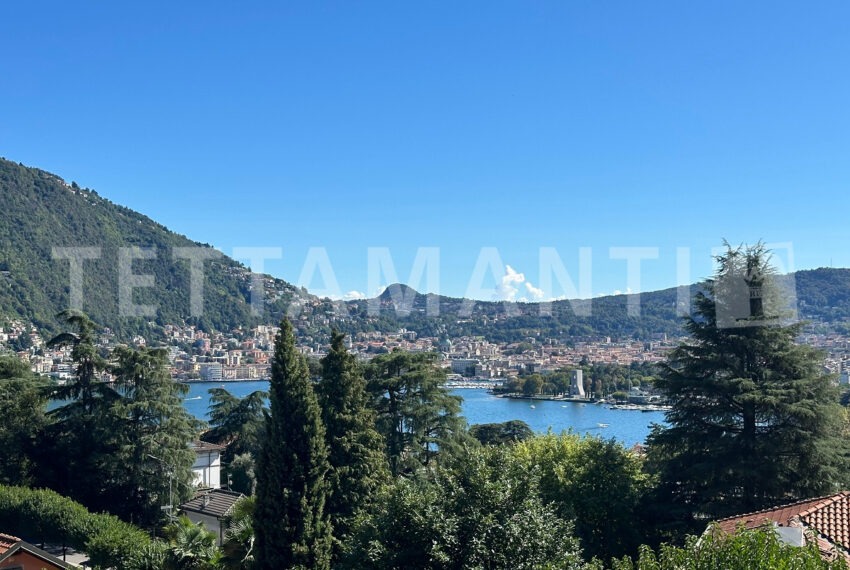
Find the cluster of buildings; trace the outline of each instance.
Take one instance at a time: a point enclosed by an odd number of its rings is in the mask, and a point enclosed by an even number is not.
[[[673,344],[664,338],[650,341],[615,342],[609,338],[587,339],[568,344],[556,339],[541,340],[532,338],[512,343],[495,343],[480,337],[461,337],[455,339],[417,336],[417,332],[401,329],[395,332],[360,332],[346,338],[348,350],[363,360],[397,349],[413,352],[436,352],[440,354],[440,362],[452,380],[470,379],[489,380],[507,379],[528,372],[543,373],[595,362],[624,364],[661,361]],[[272,350],[277,327],[265,325],[249,329],[237,329],[228,333],[208,333],[190,325],[166,325],[162,331],[162,337],[156,344],[167,348],[171,374],[176,380],[218,382],[265,379],[269,376]],[[30,364],[33,372],[51,376],[61,383],[73,375],[70,346],[48,347],[39,332],[27,323],[12,320],[0,332],[0,344],[13,351]],[[307,357],[320,358],[327,352],[327,340],[315,339],[304,326],[299,332],[299,348]],[[109,351],[116,343],[115,336],[107,329],[100,332],[97,340],[99,347]],[[136,346],[145,346],[149,341],[137,335],[130,343]]]
[[[825,371],[839,376],[839,385],[850,385],[850,337],[834,333],[826,334],[811,333],[803,335],[800,339],[803,343],[821,350],[827,354],[824,363]]]
[[[506,380],[525,373],[548,373],[589,364],[628,364],[662,362],[679,341],[659,334],[648,340],[613,340],[609,337],[562,339],[543,339],[531,337],[518,342],[505,343],[493,342],[481,336],[467,336],[456,338],[419,336],[416,332],[401,328],[394,332],[359,332],[346,338],[347,348],[363,361],[396,349],[412,352],[437,352],[450,380]],[[264,325],[222,333],[209,333],[190,325],[166,325],[156,344],[167,348],[171,373],[176,380],[218,382],[265,379],[269,376],[271,355],[277,326]],[[51,376],[62,383],[73,375],[69,347],[48,347],[40,333],[29,324],[21,321],[9,321],[0,330],[0,348],[13,351],[30,364],[33,372]],[[808,333],[802,336],[800,341],[823,350],[827,353],[825,371],[839,375],[843,384],[850,384],[850,336]],[[327,352],[327,339],[314,336],[314,327],[296,320],[300,349],[307,357],[320,358]],[[116,344],[115,336],[106,328],[98,334],[98,345],[107,351]],[[143,347],[148,341],[142,337],[135,337],[130,344]]]

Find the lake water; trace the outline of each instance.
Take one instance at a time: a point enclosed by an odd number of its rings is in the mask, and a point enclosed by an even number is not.
[[[557,433],[567,430],[615,439],[628,446],[643,442],[648,434],[652,423],[664,423],[664,412],[644,412],[629,410],[612,410],[604,405],[539,400],[533,401],[502,398],[489,394],[486,389],[458,389],[451,392],[463,398],[462,413],[470,424],[502,422],[512,420],[523,420],[536,432],[543,433],[550,429]],[[268,390],[268,381],[252,381],[248,382],[212,383],[191,383],[185,402],[186,409],[199,419],[206,419],[209,405],[208,389],[222,386],[237,397],[243,397],[255,390]],[[598,424],[609,424],[601,429]]]

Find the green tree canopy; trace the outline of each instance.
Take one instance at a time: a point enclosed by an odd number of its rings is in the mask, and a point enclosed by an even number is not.
[[[445,373],[435,365],[436,354],[430,353],[412,353],[396,350],[391,353],[378,356],[371,361],[366,369],[368,384],[378,416],[377,423],[378,429],[385,439],[391,472],[394,476],[414,472],[424,466],[428,466],[438,454],[450,454],[458,451],[463,443],[470,441],[466,429],[466,422],[460,414],[461,398],[452,395],[441,385],[445,379]]]
[[[223,388],[213,388],[208,391],[210,396],[209,430],[203,434],[203,439],[209,442],[228,446],[223,458],[224,463],[230,463],[235,456],[246,453],[257,456],[264,427],[264,412],[266,408],[265,402],[269,395],[267,391],[255,391],[242,398],[233,395]]]
[[[847,445],[839,438],[841,415],[831,377],[822,370],[822,353],[794,342],[802,325],[786,321],[786,303],[765,248],[760,244],[750,247],[730,248],[718,258],[717,274],[695,298],[695,314],[685,320],[690,337],[671,353],[658,384],[674,407],[667,414],[668,427],[656,426],[648,440],[651,464],[660,477],[659,497],[665,505],[659,514],[687,520],[694,516],[701,520],[752,511],[768,506],[831,492],[847,480]]]
[[[109,500],[109,510],[144,526],[155,525],[163,515],[159,507],[168,504],[175,506],[192,495],[192,471],[195,455],[188,445],[197,437],[201,424],[183,407],[183,399],[188,387],[172,380],[168,371],[166,352],[160,349],[117,347],[112,355],[115,361],[112,371],[120,398],[111,405],[111,415],[115,422],[116,451],[107,464],[104,474],[111,473],[113,477],[103,495]]]
[[[793,546],[783,543],[771,528],[748,530],[731,535],[710,532],[700,537],[690,536],[683,547],[664,544],[656,552],[644,545],[637,559],[625,558],[613,562],[612,570],[767,570],[788,569],[811,570],[846,570],[849,564],[841,557],[833,561],[824,560],[815,543],[805,547]]]
[[[326,439],[329,451],[329,493],[327,503],[327,511],[331,520],[335,542],[334,558],[338,558],[341,546],[351,532],[355,517],[368,509],[377,496],[379,488],[388,481],[389,475],[382,438],[375,429],[375,412],[369,405],[364,376],[355,359],[345,348],[343,334],[334,331],[329,352],[321,361],[321,379],[316,388],[326,434]]]
[[[511,420],[507,422],[483,424],[476,424],[471,426],[469,430],[470,435],[481,443],[488,445],[495,445],[507,443],[513,443],[526,440],[534,436],[534,433],[528,425],[528,424],[520,420]]]
[[[65,311],[59,315],[73,330],[56,335],[47,344],[51,346],[70,346],[74,370],[74,377],[64,385],[50,385],[45,389],[49,397],[64,403],[49,413],[50,423],[42,435],[39,449],[40,483],[76,500],[95,510],[105,510],[107,506],[103,499],[108,481],[103,477],[116,450],[111,406],[121,396],[100,376],[108,366],[96,347],[94,335],[95,325],[85,314],[75,311]]]
[[[258,459],[256,504],[254,522],[257,567],[262,570],[275,570],[284,568],[329,569],[331,549],[331,529],[325,507],[327,492],[328,454],[320,410],[308,372],[306,361],[296,348],[293,329],[288,320],[283,320],[275,342],[270,385],[270,412],[267,416],[265,434]]]
[[[539,487],[542,500],[553,505],[562,518],[575,521],[575,535],[579,538],[583,552],[588,559],[594,556],[606,561],[611,558],[634,552],[643,538],[640,509],[642,497],[650,487],[649,477],[642,471],[643,463],[639,456],[627,450],[619,442],[593,437],[583,437],[573,433],[549,434],[531,438],[508,448],[523,473],[539,473],[540,481]]]
[[[0,427],[0,447],[3,451],[3,459],[0,463],[0,483],[17,485],[34,483],[37,473],[37,466],[34,459],[37,453],[39,435],[46,425],[45,405],[46,407],[45,383],[32,375],[28,366],[15,356],[1,356],[0,361]]]
[[[493,570],[570,569],[586,568],[579,551],[578,543],[572,536],[570,524],[558,516],[552,506],[540,500],[535,472],[513,468],[512,458],[504,447],[476,448],[468,449],[462,460],[450,465],[442,465],[433,470],[433,478],[398,478],[377,502],[377,513],[360,528],[350,554],[352,568],[365,569]]]

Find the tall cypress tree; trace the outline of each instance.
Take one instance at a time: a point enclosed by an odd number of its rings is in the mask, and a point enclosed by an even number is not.
[[[309,376],[306,360],[296,349],[294,331],[289,321],[284,319],[275,341],[270,387],[270,409],[265,422],[265,436],[258,458],[255,520],[257,569],[268,570],[300,568],[329,569],[331,544],[331,528],[326,511],[328,456],[321,414]]]
[[[327,507],[333,527],[334,541],[334,558],[338,558],[342,544],[351,533],[354,520],[358,513],[368,509],[382,484],[388,480],[388,473],[382,438],[375,429],[375,413],[368,405],[365,379],[353,355],[348,352],[344,344],[345,334],[334,331],[328,355],[322,359],[322,378],[316,388],[326,432],[326,439],[330,453],[329,493]]]
[[[656,427],[649,439],[650,465],[654,465],[660,474],[660,491],[667,513],[674,511],[685,520],[698,521],[743,512],[830,492],[844,481],[847,464],[847,447],[839,437],[840,410],[831,377],[822,370],[822,353],[794,342],[802,326],[786,318],[787,299],[782,298],[783,277],[774,275],[767,250],[760,244],[750,247],[730,248],[718,258],[718,272],[695,299],[695,315],[685,321],[690,337],[670,354],[660,385],[673,405],[667,416],[668,428]]]

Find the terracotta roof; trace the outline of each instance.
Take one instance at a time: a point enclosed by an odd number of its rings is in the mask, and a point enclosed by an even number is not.
[[[752,529],[772,524],[782,527],[800,527],[810,532],[808,537],[815,540],[822,554],[826,556],[833,556],[838,548],[846,558],[850,553],[850,491],[843,491],[832,495],[809,499],[777,507],[718,520],[714,522],[714,527],[726,533],[733,533],[740,527]]]
[[[780,526],[788,526],[789,521],[832,497],[828,496],[805,500],[755,512],[743,514],[715,521],[716,526],[727,533],[734,533],[741,526],[750,529],[761,527],[768,523],[776,523]]]
[[[220,519],[226,517],[230,512],[235,503],[245,495],[237,492],[221,489],[213,489],[208,491],[204,491],[197,494],[190,500],[179,507],[183,512],[193,512],[210,516]]]
[[[826,499],[804,512],[800,513],[800,520],[807,526],[816,530],[831,542],[839,545],[845,549],[850,549],[850,492],[844,491]]]
[[[21,539],[13,536],[2,533],[0,533],[0,555],[5,554],[10,548],[16,544],[21,541]]]
[[[8,560],[20,552],[26,552],[42,561],[50,564],[52,568],[67,570],[71,570],[74,568],[60,559],[41,549],[16,537],[0,533],[0,564]]]

